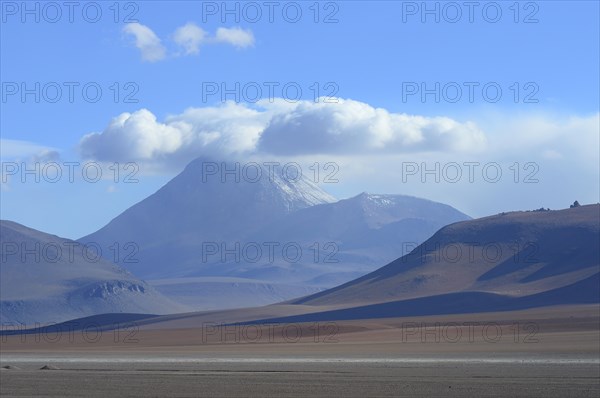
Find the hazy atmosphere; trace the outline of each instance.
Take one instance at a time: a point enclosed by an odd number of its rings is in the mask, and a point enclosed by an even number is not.
[[[595,1],[255,1],[0,1],[0,37],[0,324],[1,396],[9,396],[424,396],[597,396],[600,390],[600,4]]]
[[[577,199],[586,204],[599,201],[598,146],[598,2],[557,2],[477,3],[468,7],[459,2],[369,2],[276,3],[271,5],[260,2],[124,2],[114,5],[20,3],[6,1],[2,10],[2,160],[19,162],[17,171],[7,165],[2,169],[3,217],[73,239],[92,233],[127,208],[155,191],[201,154],[221,160],[298,162],[308,167],[319,161],[321,187],[340,200],[365,192],[413,195],[447,203],[472,216],[485,216],[506,210],[539,207],[559,208]],[[58,178],[50,166],[36,185],[34,176],[25,172],[37,162],[59,162],[63,176]],[[334,169],[323,169],[328,161],[336,164],[335,182],[321,180]],[[84,168],[91,161],[102,165],[104,172],[98,180],[95,165]],[[44,193],[43,206],[36,201]]]

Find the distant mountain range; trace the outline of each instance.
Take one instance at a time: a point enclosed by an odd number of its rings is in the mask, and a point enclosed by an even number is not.
[[[305,176],[290,176],[281,168],[258,163],[244,169],[232,162],[215,162],[209,159],[201,158],[190,163],[183,171],[155,193],[125,211],[98,231],[80,239],[80,243],[97,243],[103,248],[132,242],[136,245],[135,262],[119,259],[119,264],[175,300],[198,309],[217,309],[268,304],[321,291],[365,274],[398,257],[429,237],[442,226],[470,218],[452,207],[422,199],[399,195],[372,195],[364,193],[349,199],[337,201]]]
[[[544,308],[550,313],[556,307],[600,304],[600,204],[554,211],[520,211],[456,223],[443,228],[410,253],[373,272],[337,287],[298,299],[269,306],[247,309],[147,317],[138,315],[110,314],[94,317],[93,322],[101,323],[105,329],[114,329],[125,320],[138,323],[146,329],[193,328],[208,322],[243,324],[349,321],[373,319],[502,312]],[[75,325],[83,323],[84,319],[76,321]],[[62,327],[71,327],[72,321]]]
[[[182,310],[146,284],[114,264],[100,260],[92,266],[86,256],[78,255],[68,262],[42,261],[27,260],[15,255],[15,242],[24,242],[29,249],[37,243],[47,247],[77,245],[73,242],[39,232],[8,221],[2,221],[1,309],[3,322],[49,322],[93,314],[109,313],[100,318],[109,329],[120,319],[144,319],[144,324],[177,322],[193,325],[195,319],[221,320],[225,322],[268,323],[329,321],[521,310],[538,307],[600,303],[600,204],[553,211],[543,210],[503,213],[495,216],[455,223],[444,227],[408,254],[368,274],[334,288],[268,307],[256,308],[248,312],[232,311],[182,314],[173,316],[142,316],[128,313],[174,313]],[[200,280],[188,278],[159,281],[163,288],[179,291],[181,286],[193,290],[197,283],[215,300],[223,298],[221,288],[230,293],[240,283],[252,285],[244,294],[269,288],[255,280],[230,278]],[[55,259],[56,253],[50,249],[44,256]],[[182,297],[195,295],[183,289]],[[230,303],[234,303],[240,296],[233,296]]]
[[[279,222],[289,213],[314,205],[331,202],[336,200],[303,177],[298,181],[282,178],[280,170],[273,172],[260,164],[261,177],[255,181],[222,173],[210,174],[206,171],[216,166],[219,170],[234,170],[235,163],[226,163],[197,159],[189,164],[183,171],[155,193],[125,211],[95,233],[78,240],[82,242],[96,242],[106,247],[115,242],[136,242],[140,251],[135,256],[140,261],[136,264],[129,263],[125,266],[138,276],[147,278],[193,276],[205,274],[215,275],[204,270],[214,264],[212,256],[207,262],[202,260],[202,251],[208,244],[226,242],[239,242],[249,236],[253,237],[264,226],[274,222]],[[221,261],[215,261],[218,267],[223,268]],[[218,270],[216,274],[226,274]]]
[[[122,268],[97,256],[98,252],[92,247],[87,248],[76,242],[38,231],[10,221],[1,220],[0,225],[0,245],[2,249],[0,264],[0,321],[4,325],[23,323],[28,327],[33,327],[35,322],[44,323],[59,322],[75,318],[104,313],[140,313],[163,314],[185,311],[184,307],[166,298],[146,283],[138,279]]]
[[[369,274],[332,289],[292,301],[291,304],[333,307],[338,309],[288,317],[272,318],[268,322],[295,322],[325,320],[337,320],[503,311],[558,305],[600,303],[600,205],[596,204],[555,211],[512,212],[453,224],[443,228],[412,252]]]

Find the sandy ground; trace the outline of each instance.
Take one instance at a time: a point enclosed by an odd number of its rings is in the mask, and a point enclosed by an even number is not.
[[[182,322],[171,320],[164,324],[124,327],[120,330],[97,333],[91,328],[85,332],[2,337],[0,348],[0,394],[4,396],[194,396],[252,397],[273,396],[298,397],[330,397],[334,394],[347,397],[436,396],[594,397],[600,395],[600,358],[599,305],[562,307],[503,313],[475,314],[434,317],[397,318],[332,323],[240,326],[223,326],[204,317],[194,325],[189,318]],[[52,369],[39,370],[46,365]]]
[[[319,363],[309,362],[292,363],[274,362],[184,363],[105,363],[58,362],[52,365],[60,369],[39,370],[40,362],[17,363],[21,370],[2,370],[1,396],[36,396],[55,397],[78,396],[209,397],[394,397],[404,396],[419,397],[597,397],[600,392],[597,364],[575,363],[492,363],[461,361],[446,363],[432,362],[379,362],[363,363],[341,362]]]

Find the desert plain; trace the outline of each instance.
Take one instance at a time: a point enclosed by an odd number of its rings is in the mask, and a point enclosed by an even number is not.
[[[600,342],[598,305],[579,305],[548,307],[519,311],[327,322],[276,324],[255,324],[248,320],[287,310],[278,305],[254,309],[173,315],[136,321],[117,327],[91,327],[53,332],[51,328],[39,333],[2,336],[1,353],[1,396],[33,396],[57,397],[72,396],[225,397],[260,397],[267,396],[306,397],[396,397],[400,396],[423,397],[507,396],[518,397],[596,397],[600,392]]]

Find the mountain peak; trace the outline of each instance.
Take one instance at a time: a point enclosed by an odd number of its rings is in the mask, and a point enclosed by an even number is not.
[[[139,243],[141,260],[138,265],[134,264],[129,268],[145,276],[165,272],[165,264],[178,263],[180,257],[196,261],[195,257],[188,258],[183,253],[197,251],[202,242],[238,241],[251,235],[266,224],[277,222],[293,212],[316,205],[329,203],[337,201],[309,179],[310,173],[303,174],[297,163],[217,161],[203,157],[193,161],[180,173],[155,193],[128,209],[94,234],[81,238],[83,242],[100,242],[108,244],[118,237],[125,241],[133,241]]]
[[[389,206],[394,204],[395,197],[401,197],[402,195],[373,194],[364,192],[354,197],[362,203],[366,204],[382,206]]]
[[[194,159],[186,168],[167,185],[187,185],[188,191],[193,190],[196,194],[200,189],[206,196],[217,195],[221,196],[219,205],[227,205],[229,201],[240,199],[247,200],[242,206],[263,202],[272,205],[270,211],[274,213],[281,211],[285,213],[314,205],[335,202],[336,199],[324,191],[306,176],[306,172],[296,163],[286,163],[262,161],[241,162],[233,160],[225,161],[218,161],[205,157]],[[231,196],[225,199],[227,195]]]

